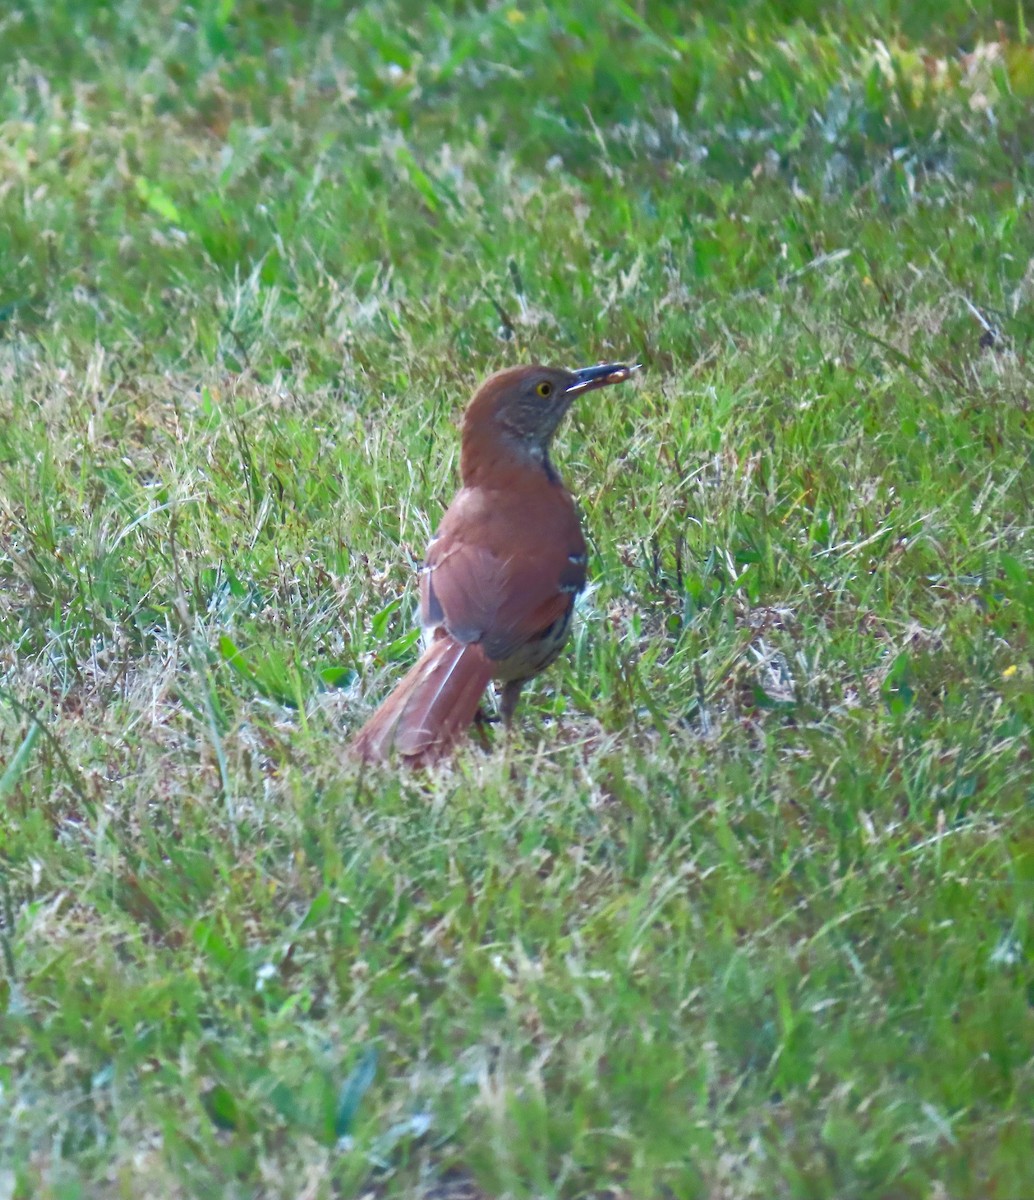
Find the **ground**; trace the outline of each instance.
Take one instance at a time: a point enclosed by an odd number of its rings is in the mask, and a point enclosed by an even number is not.
[[[0,18],[0,1198],[302,1197],[1013,1200],[1034,1196],[1034,666],[1034,315],[1034,48],[1021,4],[808,3],[300,3],[53,0],[9,6]],[[554,456],[585,514],[592,581],[569,652],[525,694],[516,735],[426,775],[361,769],[343,753],[347,739],[414,657],[414,566],[456,483],[458,418],[476,382],[498,367],[531,360],[575,366],[605,359],[642,360],[636,382],[586,396],[562,431]]]

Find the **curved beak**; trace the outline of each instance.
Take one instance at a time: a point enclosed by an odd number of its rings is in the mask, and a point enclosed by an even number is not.
[[[583,368],[573,372],[574,382],[566,388],[565,395],[578,394],[601,387],[626,381],[634,372],[640,369],[640,364],[609,363]]]

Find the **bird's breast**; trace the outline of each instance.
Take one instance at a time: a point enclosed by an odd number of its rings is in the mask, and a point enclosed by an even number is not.
[[[529,638],[505,658],[493,661],[493,678],[501,682],[522,681],[530,679],[544,670],[560,655],[569,637],[574,604],[573,598],[560,615],[550,625],[535,636]]]

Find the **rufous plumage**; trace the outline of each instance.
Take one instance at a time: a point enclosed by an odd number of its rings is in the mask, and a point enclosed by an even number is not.
[[[392,756],[409,765],[426,765],[446,756],[473,723],[486,687],[492,679],[502,684],[501,717],[510,725],[523,685],[556,659],[567,640],[575,599],[586,581],[586,548],[575,504],[549,459],[552,436],[573,401],[586,392],[626,380],[637,367],[611,363],[572,371],[535,365],[512,368],[491,376],[476,392],[464,415],[461,448],[461,486],[430,543],[420,575],[421,620],[427,644],[423,654],[358,733],[351,748],[363,761],[388,761]]]

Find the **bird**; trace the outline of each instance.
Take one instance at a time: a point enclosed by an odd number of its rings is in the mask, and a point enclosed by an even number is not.
[[[351,752],[365,763],[396,761],[412,767],[429,766],[447,757],[477,718],[484,692],[493,679],[501,685],[500,713],[507,728],[511,727],[523,685],[557,659],[567,641],[575,599],[586,583],[587,551],[575,502],[549,457],[552,438],[573,401],[588,392],[627,380],[640,364],[606,363],[574,370],[532,364],[501,370],[482,383],[467,407],[461,428],[460,487],[430,542],[419,574],[420,608],[425,647],[419,659],[355,736]]]

